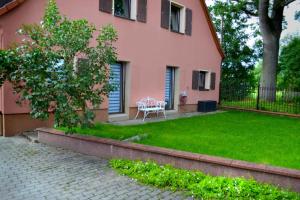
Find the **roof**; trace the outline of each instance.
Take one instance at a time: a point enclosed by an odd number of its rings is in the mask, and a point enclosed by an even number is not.
[[[200,0],[200,2],[203,8],[204,12],[206,18],[212,35],[216,46],[219,52],[223,59],[225,58],[225,55],[222,48],[221,44],[217,35],[215,27],[213,23],[208,9],[206,5],[205,0]]]
[[[26,0],[0,0],[0,16],[6,13],[10,10],[14,8],[25,1]]]

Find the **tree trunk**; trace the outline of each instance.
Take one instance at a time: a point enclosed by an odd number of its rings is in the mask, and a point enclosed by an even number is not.
[[[276,101],[276,89],[277,71],[279,52],[279,45],[282,27],[284,4],[282,4],[282,0],[274,0],[272,7],[272,11],[271,16],[269,16],[270,4],[270,0],[259,0],[259,23],[261,32],[263,39],[264,50],[263,61],[263,65],[261,79],[260,83],[262,88],[261,95],[261,99],[269,101]]]
[[[263,62],[262,73],[260,82],[260,86],[262,87],[261,95],[261,99],[269,101],[275,101],[276,99],[276,92],[277,72],[278,61],[279,51],[279,42],[280,38],[274,38],[271,40],[266,41],[264,38],[264,44],[263,51],[264,49],[263,56]]]

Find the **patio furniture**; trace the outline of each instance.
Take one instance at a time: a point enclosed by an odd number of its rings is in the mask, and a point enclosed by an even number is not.
[[[158,118],[159,113],[163,113],[163,114],[166,119],[165,110],[166,102],[164,101],[160,101],[153,98],[147,97],[142,99],[136,103],[138,108],[138,111],[135,118],[136,120],[140,112],[142,112],[144,113],[143,122],[147,116],[151,113],[156,113]]]

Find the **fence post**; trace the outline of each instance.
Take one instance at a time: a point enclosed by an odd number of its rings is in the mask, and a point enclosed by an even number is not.
[[[256,106],[256,109],[259,110],[260,110],[259,103],[260,105],[260,83],[258,83],[257,92]]]

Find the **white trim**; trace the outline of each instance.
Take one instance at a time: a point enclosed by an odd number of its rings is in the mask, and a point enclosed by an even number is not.
[[[137,16],[137,0],[131,0],[131,6],[130,17],[132,20],[136,20]]]
[[[211,71],[202,69],[198,69],[199,72],[205,72],[206,73],[205,76],[205,89],[210,90],[211,84]]]
[[[205,81],[205,89],[206,89],[210,90],[211,80],[211,73],[209,70],[206,74]]]

